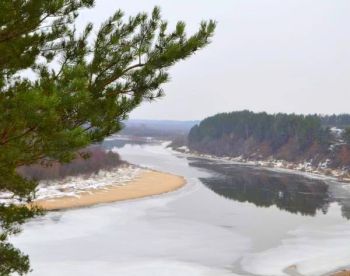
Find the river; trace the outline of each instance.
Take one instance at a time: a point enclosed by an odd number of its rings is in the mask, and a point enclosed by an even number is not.
[[[350,189],[345,185],[329,180],[289,173],[284,173],[221,161],[196,158],[177,153],[159,143],[134,144],[110,139],[103,144],[106,148],[115,150],[128,162],[158,170],[184,176],[188,185],[177,191],[164,195],[79,209],[53,212],[25,224],[21,234],[13,238],[12,242],[31,257],[33,272],[29,275],[76,275],[171,276],[202,275],[206,276],[241,275],[322,275],[350,264]]]

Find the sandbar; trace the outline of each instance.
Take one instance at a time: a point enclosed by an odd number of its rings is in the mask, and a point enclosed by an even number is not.
[[[90,206],[103,203],[109,203],[119,201],[141,198],[149,196],[158,195],[176,190],[184,186],[186,182],[183,177],[163,172],[149,170],[142,173],[134,179],[122,185],[113,185],[113,184],[106,186],[102,189],[97,189],[85,191],[80,193],[76,196],[67,196],[49,199],[37,200],[33,204],[40,207],[45,210],[56,210],[78,208]]]
[[[344,271],[340,271],[332,275],[335,276],[350,276],[350,270],[342,270]]]

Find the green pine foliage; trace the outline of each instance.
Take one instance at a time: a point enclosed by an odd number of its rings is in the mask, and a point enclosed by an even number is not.
[[[168,69],[181,60],[186,59],[209,43],[215,28],[215,21],[201,22],[199,30],[191,36],[186,36],[185,23],[179,22],[173,31],[168,31],[167,23],[161,17],[159,8],[155,8],[151,14],[141,13],[133,17],[125,18],[123,12],[118,11],[96,30],[89,23],[82,33],[78,33],[74,25],[79,9],[93,7],[93,0],[1,0],[0,5],[0,177],[0,192],[12,192],[14,196],[25,203],[31,203],[37,183],[21,177],[16,169],[21,166],[53,161],[68,162],[75,158],[78,151],[90,144],[100,141],[105,137],[121,129],[121,121],[128,117],[129,112],[146,100],[151,101],[163,95],[162,85],[169,80]],[[20,224],[37,214],[37,210],[12,205],[8,206],[0,204],[0,275],[8,275],[15,272],[21,275],[29,271],[28,258],[6,242],[8,235],[17,233]],[[36,77],[27,78],[28,72]]]

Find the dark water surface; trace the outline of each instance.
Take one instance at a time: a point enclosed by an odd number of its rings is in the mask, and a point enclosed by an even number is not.
[[[207,170],[211,172],[211,176],[200,178],[201,182],[216,193],[224,197],[235,201],[252,203],[259,207],[264,207],[277,206],[280,210],[284,210],[293,213],[302,215],[315,216],[319,210],[326,214],[331,202],[338,202],[342,207],[341,211],[344,218],[350,219],[350,211],[348,202],[343,200],[337,199],[330,189],[326,180],[304,177],[306,176],[290,173],[282,173],[246,165],[238,164],[229,164],[211,160],[194,158],[188,157],[190,166]],[[344,196],[349,196],[348,191],[343,190]]]

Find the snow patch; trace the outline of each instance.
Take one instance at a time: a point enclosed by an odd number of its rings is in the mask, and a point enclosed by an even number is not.
[[[40,200],[45,199],[49,199],[67,196],[72,196],[79,197],[80,193],[93,190],[106,188],[108,186],[121,186],[126,185],[130,181],[136,178],[136,177],[145,170],[135,166],[125,166],[110,170],[100,170],[97,174],[75,176],[57,180],[50,180],[40,181],[36,191],[36,199]],[[19,203],[11,192],[0,193],[0,203],[4,204]]]

